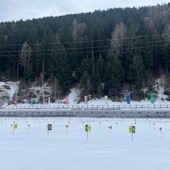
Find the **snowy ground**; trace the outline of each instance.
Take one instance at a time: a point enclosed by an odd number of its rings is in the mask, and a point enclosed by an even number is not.
[[[78,170],[159,170],[170,170],[170,119],[138,119],[134,119],[90,118],[66,118],[0,118],[0,169],[5,170],[9,170],[13,169],[18,170]],[[133,137],[133,143],[131,134],[129,132],[129,125],[132,124],[136,126],[136,132]],[[87,141],[87,134],[85,131],[85,124],[88,124],[92,126],[92,131],[89,133]],[[53,127],[53,131],[49,131],[49,137],[47,137],[47,131],[46,127],[47,123],[52,123]],[[15,120],[18,125],[18,129],[15,130],[13,136],[13,130],[11,126]],[[108,127],[112,125],[113,129],[111,131]],[[68,130],[64,125],[69,125]],[[162,132],[158,129],[162,126]]]

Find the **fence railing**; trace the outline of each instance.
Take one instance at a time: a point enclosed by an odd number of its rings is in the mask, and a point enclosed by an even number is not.
[[[23,105],[11,106],[11,105],[0,108],[4,110],[13,109],[17,110],[24,109],[28,109],[30,110],[35,109],[33,110],[38,109],[36,110],[40,109],[47,110],[45,109],[52,110],[114,110],[131,109],[152,109],[163,108],[170,109],[170,104],[133,104],[129,105],[35,105],[31,106],[27,105]]]

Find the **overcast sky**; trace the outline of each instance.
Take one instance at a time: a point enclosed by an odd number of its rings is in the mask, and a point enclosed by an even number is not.
[[[92,12],[99,9],[101,10],[118,7],[133,7],[153,5],[168,3],[168,0],[0,0],[0,22],[3,21],[14,21],[22,19],[24,20],[28,19],[44,17],[49,16],[58,16],[67,14],[71,14],[91,11]]]

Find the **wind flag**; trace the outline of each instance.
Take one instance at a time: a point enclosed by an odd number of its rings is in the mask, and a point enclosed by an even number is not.
[[[129,133],[135,133],[135,126],[129,126]]]
[[[49,96],[48,99],[48,105],[49,105],[51,101],[49,100],[51,100]]]
[[[127,95],[126,98],[127,104],[130,104],[130,95]]]
[[[88,96],[84,96],[84,103],[87,104],[88,102]]]
[[[17,129],[18,128],[18,124],[16,123],[13,124],[13,129]]]
[[[68,106],[69,103],[68,96],[66,96],[65,101],[65,102]]]
[[[85,125],[85,131],[90,132],[91,132],[91,125]]]
[[[88,133],[91,132],[91,125],[86,124],[85,126],[85,130],[87,133],[87,140],[88,138]]]
[[[64,126],[67,128],[70,126],[68,124]]]
[[[14,106],[17,106],[17,98],[14,98]]]

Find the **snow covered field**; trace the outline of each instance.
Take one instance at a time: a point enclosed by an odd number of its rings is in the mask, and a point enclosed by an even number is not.
[[[0,169],[5,170],[65,170],[146,170],[170,170],[170,119],[126,119],[104,118],[72,118],[68,117],[54,118],[12,118],[2,117],[0,120]],[[129,127],[132,123],[136,128],[136,132],[133,136],[133,143],[132,140],[132,136],[129,132]],[[85,130],[85,124],[91,125],[92,129],[87,138],[87,133]],[[47,123],[51,123],[53,128],[49,133],[49,138],[46,127]],[[13,121],[17,122],[18,128],[14,132],[12,127]],[[107,128],[112,125],[112,129]],[[68,128],[64,127],[68,124]],[[162,132],[160,131],[160,127],[162,128]]]

